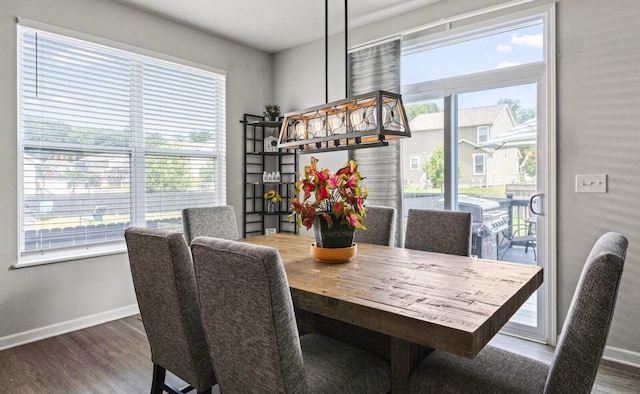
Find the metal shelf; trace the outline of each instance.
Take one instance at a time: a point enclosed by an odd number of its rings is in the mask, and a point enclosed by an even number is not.
[[[244,179],[243,218],[244,222],[243,231],[243,237],[254,235],[261,235],[265,233],[265,228],[276,228],[276,232],[298,233],[297,221],[293,220],[289,221],[290,211],[282,209],[288,208],[285,202],[294,196],[294,188],[298,163],[298,157],[297,152],[283,150],[275,152],[264,152],[264,138],[269,137],[277,137],[281,126],[281,122],[271,121],[265,121],[262,116],[249,114],[245,114],[240,122],[243,126],[244,134]],[[276,190],[282,197],[283,202],[277,203],[275,212],[266,212],[263,194],[271,189]],[[259,181],[264,171],[271,172],[280,171],[281,181],[277,182],[265,182]]]

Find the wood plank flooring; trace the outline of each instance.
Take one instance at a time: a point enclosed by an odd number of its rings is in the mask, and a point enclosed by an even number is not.
[[[141,321],[137,315],[10,349],[0,351],[0,393],[18,393],[22,394],[39,393],[148,393],[150,389],[152,367],[148,345]],[[593,393],[640,393],[640,370],[603,361],[600,368]],[[551,360],[552,348],[506,336],[498,335],[491,343],[547,362]],[[168,380],[180,386],[182,381],[170,375]]]

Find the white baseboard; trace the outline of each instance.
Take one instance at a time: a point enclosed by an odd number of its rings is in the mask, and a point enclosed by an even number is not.
[[[604,359],[618,363],[628,365],[636,368],[640,368],[640,353],[618,348],[607,346],[604,351],[603,358]]]
[[[0,351],[6,349],[55,336],[82,329],[96,325],[126,317],[139,313],[139,309],[137,304],[128,306],[72,320],[11,335],[0,338]]]

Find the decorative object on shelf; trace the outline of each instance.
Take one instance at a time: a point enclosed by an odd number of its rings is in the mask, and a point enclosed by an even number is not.
[[[311,164],[304,167],[304,175],[295,183],[295,196],[291,200],[291,206],[293,214],[297,214],[298,225],[303,225],[309,230],[313,225],[317,247],[332,248],[350,247],[353,242],[353,235],[356,228],[366,230],[363,220],[367,210],[364,205],[368,192],[357,169],[357,164],[354,160],[350,160],[333,175],[329,169],[319,169],[317,165],[318,159],[311,156]],[[298,200],[301,193],[303,193],[302,201]]]
[[[266,183],[280,182],[281,180],[281,176],[280,171],[269,172],[263,171],[263,182]]]
[[[279,105],[273,104],[269,104],[265,105],[265,110],[263,113],[264,116],[266,121],[277,121],[281,114]]]
[[[325,0],[325,104],[285,114],[278,140],[278,148],[298,150],[303,153],[364,148],[389,145],[387,140],[403,137],[412,137],[402,101],[401,95],[380,90],[328,103],[328,35],[327,0]],[[348,94],[348,33],[347,1],[345,0],[345,98]]]
[[[279,149],[278,146],[277,138],[274,136],[269,136],[264,139],[264,152],[278,152]]]
[[[277,191],[273,190],[269,190],[269,191],[265,193],[263,197],[264,197],[266,201],[265,208],[265,212],[269,213],[273,213],[277,210],[275,208],[277,203],[281,201],[281,197],[279,193]]]
[[[340,263],[350,261],[357,253],[357,245],[355,243],[348,247],[340,248],[325,248],[317,247],[315,243],[312,243],[310,248],[311,256],[315,259],[319,261],[330,263]]]

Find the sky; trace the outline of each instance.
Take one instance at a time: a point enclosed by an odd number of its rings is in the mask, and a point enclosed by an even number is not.
[[[522,64],[544,61],[542,23],[451,44],[444,46],[437,46],[413,53],[403,55],[401,63],[401,73],[402,85],[417,83],[507,67]],[[464,108],[493,105],[501,98],[508,98],[519,99],[523,108],[536,108],[536,91],[535,84],[529,84],[518,87],[506,88],[466,94],[459,97],[459,107]]]

